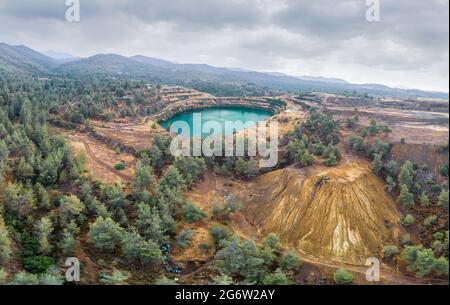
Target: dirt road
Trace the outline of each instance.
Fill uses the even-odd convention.
[[[123,173],[122,173],[96,157],[96,156],[92,151],[88,143],[84,140],[79,138],[78,140],[83,143],[85,147],[86,153],[96,162],[113,174],[119,177],[125,181],[128,182],[132,182],[133,178]]]

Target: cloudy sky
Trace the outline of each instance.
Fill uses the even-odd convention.
[[[65,20],[66,0],[0,0],[0,41],[12,44],[23,44],[41,51],[54,50],[84,57],[99,53],[116,53],[124,55],[143,55],[162,58],[181,63],[204,63],[217,66],[246,68],[261,71],[275,71],[295,75],[319,76],[342,78],[355,83],[380,83],[392,86],[449,92],[449,0],[380,0],[380,21],[371,23],[366,20],[367,0],[116,0],[79,0],[81,5],[81,20],[77,23],[70,23]]]

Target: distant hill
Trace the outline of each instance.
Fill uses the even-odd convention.
[[[251,88],[243,93],[253,92],[262,93],[268,90],[298,92],[320,91],[330,93],[339,93],[348,92],[378,96],[395,97],[409,97],[442,98],[448,99],[448,93],[430,92],[408,89],[391,88],[383,85],[373,84],[358,85],[349,83],[343,80],[320,77],[295,77],[279,73],[264,73],[235,68],[225,68],[215,67],[203,64],[179,64],[160,59],[152,58],[139,55],[131,57],[127,57],[115,54],[100,54],[85,58],[76,59],[66,55],[52,51],[46,54],[53,56],[47,56],[24,46],[11,46],[0,42],[0,70],[17,71],[32,74],[65,75],[65,76],[86,74],[121,75],[153,82],[182,85],[215,93],[228,94],[232,95],[243,91],[238,88]]]
[[[57,61],[51,58],[24,46],[11,46],[0,42],[0,67],[7,70],[16,70],[21,72],[38,73],[46,73],[50,72],[51,68],[57,65]]]
[[[59,52],[51,50],[47,50],[47,51],[42,52],[42,54],[51,58],[59,62],[60,63],[65,63],[73,61],[80,59],[78,58],[73,56],[73,55],[66,53]]]

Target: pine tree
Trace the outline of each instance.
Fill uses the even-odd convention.
[[[332,167],[330,166],[335,166],[337,163],[337,159],[334,153],[332,151],[330,154],[329,152],[327,159],[326,158],[325,163],[326,165]]]
[[[153,171],[152,167],[148,165],[144,166],[141,161],[138,161],[135,168],[135,172],[133,182],[133,186],[136,193],[145,191],[154,192],[155,190],[156,183],[156,179],[153,173]]]
[[[413,165],[410,161],[406,161],[402,167],[399,174],[398,178],[399,184],[400,186],[405,185],[409,187],[410,187],[413,181],[414,172]]]
[[[4,200],[7,211],[17,216],[18,218],[23,219],[29,216],[36,208],[35,196],[32,189],[28,189],[24,188],[22,184],[17,184],[9,183],[4,192]]]
[[[238,158],[238,160],[236,160],[235,165],[236,174],[241,177],[247,177],[248,175],[248,166],[247,161],[246,161],[242,158]]]
[[[206,167],[205,161],[201,158],[187,157],[178,157],[175,161],[174,165],[182,175],[185,181],[188,188],[191,188],[195,183],[201,179],[204,174]]]
[[[175,166],[169,166],[160,180],[159,191],[163,193],[163,194],[167,194],[171,191],[177,193],[175,194],[180,194],[184,191],[186,190],[186,186],[185,181],[183,177],[180,173]]]
[[[95,222],[91,224],[89,234],[89,238],[96,248],[103,250],[113,250],[119,243],[121,241],[123,229],[115,222],[110,218],[106,218],[98,217]]]
[[[58,245],[63,254],[67,255],[71,255],[75,249],[75,248],[78,243],[78,242],[75,238],[73,233],[66,229],[65,228],[62,234],[61,239]]]
[[[126,258],[130,263],[138,262],[143,265],[158,265],[162,263],[163,259],[161,251],[158,244],[152,241],[147,241],[139,235],[139,233],[133,228],[131,228],[130,231],[124,233],[122,239],[122,251]]]
[[[408,207],[410,207],[414,206],[414,198],[413,194],[410,193],[408,188],[407,185],[403,184],[401,187],[401,190],[399,195],[398,200],[399,203]]]
[[[149,205],[142,203],[138,204],[137,217],[136,225],[140,231],[146,239],[155,241],[156,242],[161,243],[165,240],[163,224],[161,218],[156,210],[152,210],[152,209]]]
[[[8,158],[9,154],[9,151],[7,146],[5,140],[0,140],[0,162],[3,161],[4,161]]]
[[[35,226],[35,230],[37,238],[39,242],[40,248],[41,253],[45,254],[49,254],[51,252],[52,248],[49,239],[54,230],[52,222],[49,217],[44,217],[39,220]]]
[[[9,237],[9,233],[4,223],[4,221],[2,216],[0,213],[0,265],[4,264],[4,263],[8,262],[11,257],[12,252],[11,245],[11,241]]]
[[[61,220],[62,225],[67,225],[71,220],[75,220],[77,217],[81,215],[85,208],[84,204],[83,204],[77,196],[72,195],[70,196],[65,196],[61,199],[61,203],[59,209]]]
[[[427,196],[426,192],[422,192],[420,198],[419,198],[421,206],[424,207],[428,207],[430,205],[430,201],[428,196]]]
[[[183,205],[183,217],[186,223],[191,223],[199,221],[207,216],[206,212],[205,212],[192,203],[187,203]]]
[[[34,188],[35,190],[36,196],[38,203],[38,207],[41,209],[49,209],[50,207],[50,197],[47,191],[46,190],[41,184],[37,183]]]
[[[383,168],[382,156],[379,154],[375,154],[374,157],[374,159],[372,163],[372,168],[374,172],[375,172],[378,176]]]
[[[386,179],[386,184],[385,188],[387,192],[392,193],[396,186],[396,184],[394,180],[391,176],[388,176]]]
[[[448,190],[442,190],[442,191],[438,198],[438,205],[448,209],[449,205],[449,195]]]

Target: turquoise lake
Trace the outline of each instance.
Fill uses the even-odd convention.
[[[161,126],[169,130],[172,124],[179,121],[187,123],[190,129],[190,137],[204,137],[210,135],[211,132],[202,133],[198,128],[194,130],[194,114],[201,114],[201,126],[208,122],[216,122],[220,124],[222,129],[223,135],[228,136],[234,132],[231,130],[225,130],[225,122],[228,121],[235,122],[239,121],[245,124],[247,122],[253,122],[255,123],[266,120],[273,115],[268,111],[256,109],[240,108],[209,108],[207,109],[200,109],[182,113],[175,116],[166,121],[160,123]],[[177,132],[181,134],[181,131]],[[236,130],[239,131],[241,128]]]

